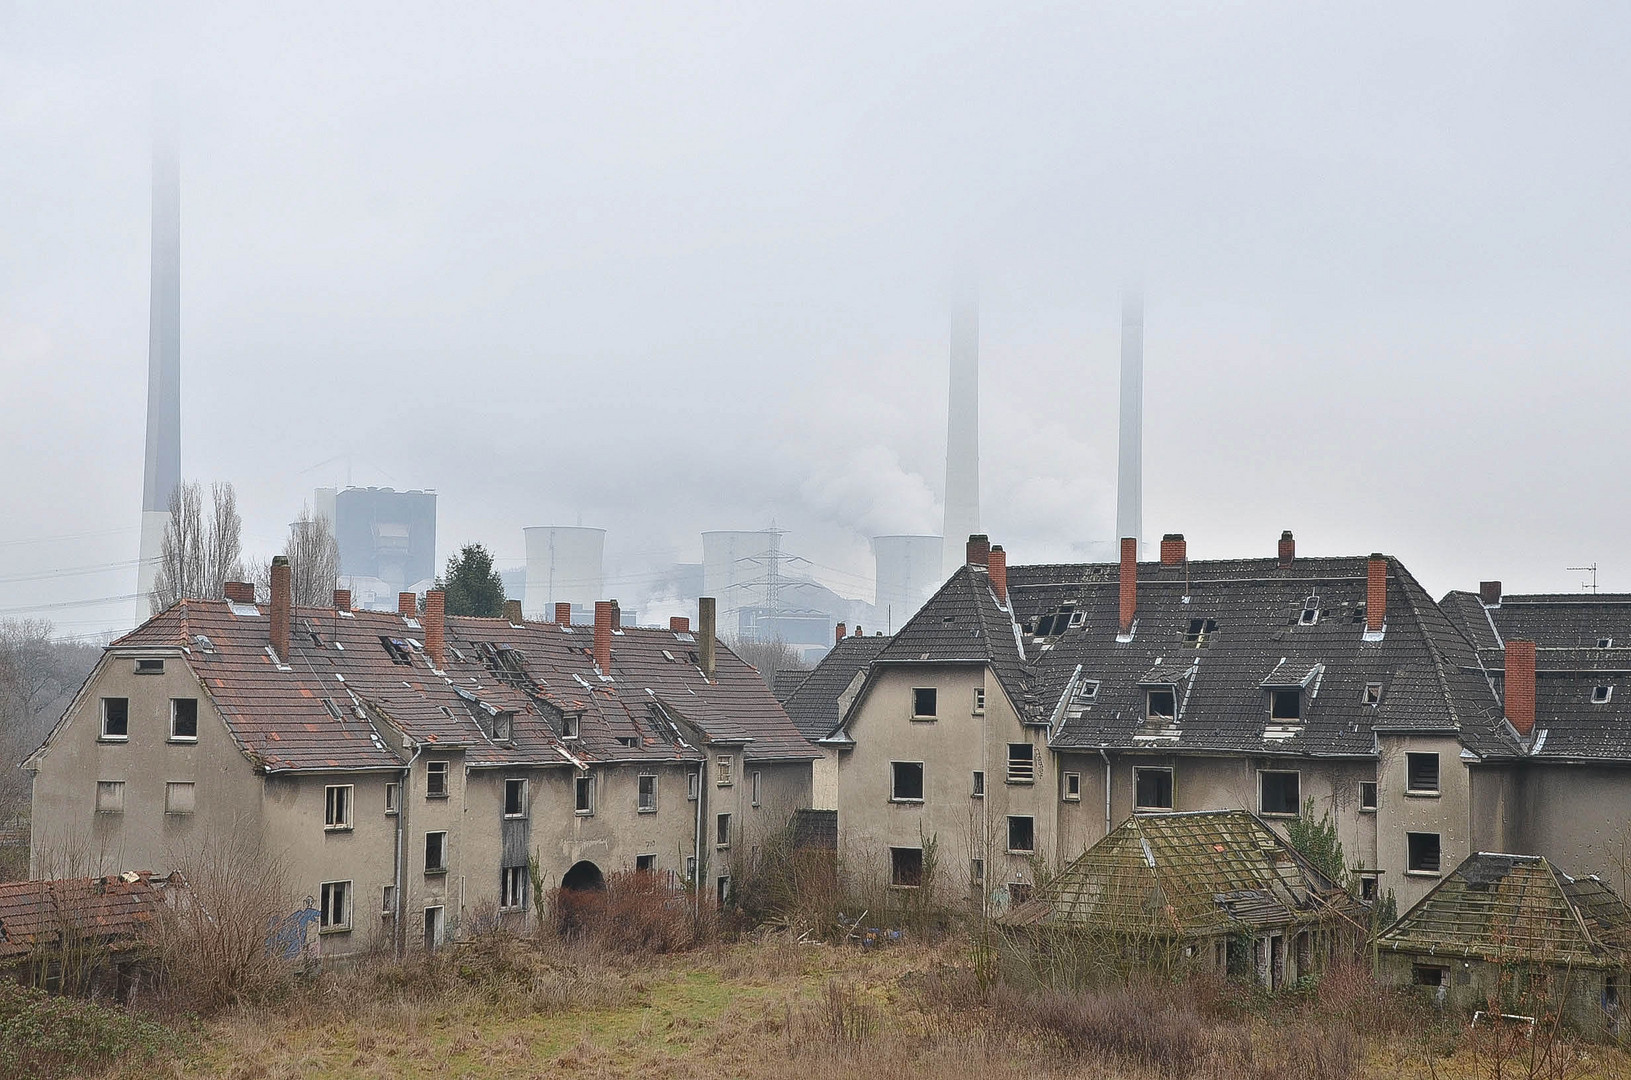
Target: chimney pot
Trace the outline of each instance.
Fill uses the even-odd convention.
[[[843,622],[837,622],[835,630],[835,644],[840,644],[847,635],[847,625]]]
[[[988,566],[990,547],[989,537],[985,534],[973,534],[968,537],[966,548],[966,564],[976,566]]]
[[[555,602],[554,609],[555,614],[554,621],[561,626],[567,626],[571,624],[571,615],[572,615],[570,602]]]
[[[1368,558],[1367,575],[1366,627],[1368,632],[1379,632],[1384,628],[1386,619],[1388,564],[1387,557],[1380,553],[1374,553]]]
[[[615,599],[608,601],[611,606],[612,622],[612,629],[621,629],[621,614],[619,602]]]
[[[335,589],[333,593],[333,602],[334,608],[338,611],[350,611],[352,603],[352,593],[350,589]]]
[[[255,591],[254,586],[251,582],[229,581],[224,584],[224,597],[229,601],[241,604],[255,604]]]
[[[522,625],[524,621],[521,601],[517,599],[506,599],[504,606],[504,617],[513,625]]]
[[[1119,617],[1120,633],[1124,635],[1130,633],[1136,617],[1137,601],[1137,539],[1132,537],[1121,538],[1121,552],[1119,586]]]
[[[715,658],[716,630],[716,599],[712,597],[700,597],[699,602],[699,613],[698,650],[699,664],[706,679],[710,682],[714,681],[716,669]]]
[[[1281,535],[1278,544],[1278,554],[1279,564],[1282,569],[1290,568],[1295,558],[1295,542],[1293,534],[1290,530],[1284,530]]]
[[[601,674],[607,675],[611,674],[611,631],[615,628],[616,616],[616,606],[614,601],[597,601],[595,605],[595,617],[593,635],[593,654],[594,660]]]
[[[434,669],[439,670],[444,669],[445,639],[445,593],[441,590],[429,590],[425,596],[424,629],[425,651]]]
[[[1536,646],[1532,640],[1508,640],[1505,644],[1504,673],[1504,709],[1507,719],[1518,733],[1526,737],[1532,734],[1536,719]]]
[[[1008,602],[1007,587],[1007,573],[1006,552],[1000,544],[991,548],[988,559],[989,576],[994,595],[1000,606],[1007,607]]]
[[[1501,603],[1503,592],[1502,581],[1481,581],[1479,591],[1481,601],[1485,607],[1498,607]]]
[[[417,615],[418,607],[418,598],[415,592],[399,592],[399,615],[410,618]]]
[[[273,558],[271,568],[271,596],[270,643],[279,660],[284,663],[288,663],[290,652],[290,629],[292,598],[291,566],[286,556],[278,555]]]
[[[690,629],[690,621],[688,616],[671,616],[669,622],[669,628],[671,632],[678,633],[689,633]]]
[[[1187,560],[1187,548],[1184,535],[1180,533],[1169,533],[1163,535],[1160,548],[1160,560],[1162,565],[1179,565]]]

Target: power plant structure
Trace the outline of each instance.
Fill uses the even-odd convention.
[[[523,528],[526,551],[526,572],[523,607],[527,617],[540,620],[552,620],[557,602],[572,604],[573,621],[591,621],[595,602],[607,598],[604,594],[604,548],[606,531],[598,528],[540,526]]]
[[[152,171],[152,218],[151,229],[149,372],[142,513],[135,611],[137,624],[148,619],[150,598],[159,566],[171,498],[181,480],[180,395],[180,275],[179,138],[173,105],[164,94],[155,95]]]
[[[1142,549],[1142,388],[1143,366],[1143,298],[1136,290],[1124,294],[1122,314],[1120,405],[1117,505],[1117,539],[1132,537]]]
[[[875,563],[875,605],[877,617],[884,621],[878,628],[891,633],[905,624],[943,583],[943,538],[931,535],[890,535],[873,537],[871,541]]]
[[[353,591],[353,602],[357,607],[395,609],[400,592],[421,592],[429,588],[436,575],[436,530],[437,494],[431,491],[399,491],[386,487],[352,487],[340,489],[318,489],[315,495],[315,514],[330,518],[339,551],[341,584]]]
[[[979,315],[977,299],[968,295],[954,305],[951,318],[946,473],[943,535],[945,539],[941,568],[942,578],[948,577],[958,569],[964,557],[964,543],[969,535],[980,531],[978,370],[979,366]]]

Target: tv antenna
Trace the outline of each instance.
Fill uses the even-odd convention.
[[[1585,566],[1575,566],[1565,568],[1571,572],[1590,573],[1590,582],[1581,582],[1582,590],[1588,591],[1594,594],[1598,592],[1597,577],[1597,563],[1593,563]]]

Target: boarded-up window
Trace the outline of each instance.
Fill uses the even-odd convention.
[[[103,813],[123,813],[125,784],[120,781],[99,781],[97,785],[96,798],[96,811]]]
[[[195,786],[193,782],[167,782],[166,787],[166,814],[193,814],[195,797]]]

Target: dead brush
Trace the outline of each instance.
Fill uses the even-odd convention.
[[[664,954],[691,948],[703,942],[708,924],[695,918],[688,895],[667,887],[655,873],[632,871],[608,875],[604,891],[554,890],[550,896],[550,912],[557,935],[567,940],[592,944],[621,953]]]

